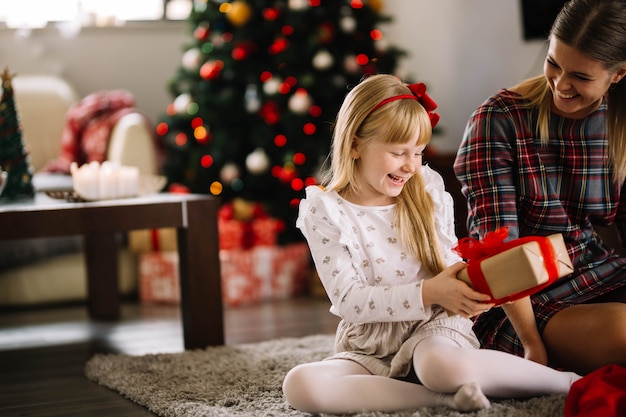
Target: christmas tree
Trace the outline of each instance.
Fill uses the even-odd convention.
[[[205,0],[196,2],[188,20],[192,40],[184,48],[181,64],[168,86],[173,100],[157,124],[157,132],[166,149],[164,172],[170,184],[181,184],[192,192],[218,195],[225,204],[235,199],[260,204],[269,215],[282,219],[287,227],[280,239],[281,244],[301,239],[294,225],[299,202],[307,185],[316,184],[320,167],[329,152],[333,122],[346,93],[366,75],[377,73],[394,73],[398,60],[405,52],[388,45],[378,25],[391,20],[382,14],[382,0]]]
[[[2,95],[0,101],[0,170],[8,173],[6,180],[6,184],[2,184],[4,189],[0,195],[0,199],[10,199],[28,197],[34,196],[34,189],[32,185],[32,171],[29,158],[24,146],[21,127],[19,121],[14,100],[14,94],[12,84],[12,76],[6,67],[1,74],[2,86]]]

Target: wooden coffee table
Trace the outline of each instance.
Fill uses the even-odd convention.
[[[0,239],[10,239],[44,237],[68,235],[83,235],[87,268],[88,310],[91,317],[97,319],[110,319],[120,317],[120,296],[118,288],[118,267],[116,233],[138,229],[176,228],[180,270],[181,306],[185,349],[191,349],[224,344],[222,297],[217,224],[218,199],[207,195],[173,194],[164,193],[132,198],[92,202],[71,202],[52,198],[43,193],[37,193],[33,199],[0,202]]]

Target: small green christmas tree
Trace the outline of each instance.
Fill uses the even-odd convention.
[[[22,135],[21,127],[15,105],[12,83],[12,76],[6,67],[1,74],[2,86],[2,95],[0,101],[0,169],[8,173],[7,181],[3,191],[0,195],[0,199],[11,199],[27,197],[32,197],[34,194],[34,189],[32,185],[32,168],[30,165],[30,159],[24,145]]]
[[[302,239],[294,224],[298,205],[307,185],[316,184],[320,166],[329,151],[334,120],[346,93],[366,75],[377,73],[394,73],[398,59],[404,52],[387,44],[378,25],[391,20],[381,14],[383,0],[197,0],[188,20],[192,39],[185,47],[181,65],[168,86],[174,99],[157,125],[157,131],[166,149],[165,173],[170,183],[182,184],[193,192],[219,195],[225,204],[236,198],[262,205],[271,216],[282,219],[287,227],[280,237],[280,244]]]

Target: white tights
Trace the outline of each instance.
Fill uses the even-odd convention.
[[[497,351],[460,348],[452,341],[444,337],[434,336],[422,341],[416,348],[414,354],[414,367],[421,384],[417,384],[381,376],[371,375],[365,368],[353,361],[337,359],[300,365],[290,370],[283,383],[283,391],[288,401],[294,408],[311,413],[343,414],[361,411],[392,411],[423,407],[445,406],[462,411],[473,411],[490,407],[487,396],[505,398],[527,397],[551,394],[567,393],[572,383],[581,377],[573,373],[559,371],[513,355]]]

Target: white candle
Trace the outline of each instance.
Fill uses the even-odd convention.
[[[98,162],[84,165],[79,168],[75,162],[73,162],[70,167],[72,175],[74,189],[83,199],[94,200],[99,198],[99,166]]]
[[[112,199],[118,197],[118,177],[119,165],[113,163],[109,161],[104,161],[100,167],[99,178],[99,199]]]
[[[119,197],[132,197],[138,195],[139,181],[139,169],[136,167],[122,166],[119,170],[118,181],[118,185]]]
[[[122,166],[118,162],[106,161],[101,164],[97,162],[92,162],[84,165],[79,168],[75,162],[71,164],[70,169],[73,179],[74,189],[79,196],[87,200],[96,200],[111,199],[127,197],[133,197],[139,195],[139,181],[140,175],[138,167]]]

